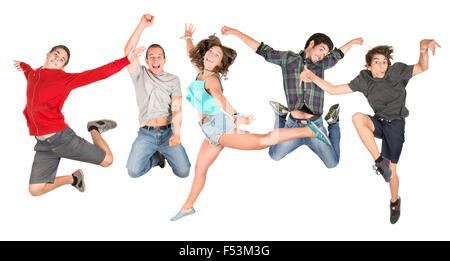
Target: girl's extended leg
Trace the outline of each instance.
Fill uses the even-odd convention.
[[[220,152],[223,150],[224,146],[220,145],[216,146],[211,145],[207,139],[204,139],[199,151],[195,167],[195,174],[191,190],[187,199],[183,206],[183,209],[179,212],[188,211],[188,209],[192,208],[196,200],[203,188],[205,184],[207,172],[209,168],[216,159]]]
[[[264,134],[256,134],[245,131],[235,129],[233,132],[225,133],[220,137],[219,142],[222,146],[243,150],[260,150],[276,144],[295,139],[307,137],[316,137],[316,135],[308,126],[303,128],[286,128],[276,129],[268,133]]]

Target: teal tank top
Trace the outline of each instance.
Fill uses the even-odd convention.
[[[196,78],[195,81],[190,84],[187,89],[187,93],[186,97],[187,99],[195,109],[204,114],[211,115],[216,115],[222,112],[222,110],[216,103],[214,99],[205,89],[205,80],[198,80],[199,73]],[[222,92],[223,90],[222,83],[220,78]]]

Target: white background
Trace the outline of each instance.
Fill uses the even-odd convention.
[[[449,53],[448,14],[444,1],[229,1],[64,1],[9,1],[1,3],[0,18],[2,38],[0,58],[2,85],[0,99],[2,121],[0,131],[1,142],[0,240],[450,240],[450,231],[448,149],[448,108],[449,87],[447,81]],[[34,154],[35,139],[29,136],[24,115],[26,82],[23,74],[15,71],[12,60],[22,60],[35,68],[42,65],[50,48],[58,44],[66,44],[73,53],[66,72],[78,72],[100,66],[123,56],[123,48],[144,13],[155,15],[155,24],[143,33],[139,46],[146,46],[156,42],[164,46],[167,56],[166,70],[181,77],[183,93],[196,75],[185,54],[185,42],[179,38],[184,32],[184,22],[193,23],[197,29],[194,35],[195,42],[213,33],[219,34],[223,25],[234,27],[280,50],[301,51],[309,36],[317,31],[328,34],[338,48],[353,38],[363,36],[365,45],[353,47],[343,60],[326,72],[326,80],[336,84],[348,83],[363,69],[365,52],[376,45],[386,44],[394,46],[394,60],[412,64],[418,61],[420,39],[434,38],[443,46],[431,60],[429,70],[411,80],[408,86],[407,106],[410,111],[406,126],[406,140],[398,167],[402,205],[401,219],[394,226],[389,223],[389,186],[371,170],[372,158],[363,146],[351,122],[351,115],[356,112],[373,113],[361,93],[339,96],[326,95],[324,110],[336,102],[341,103],[341,161],[337,168],[329,169],[306,147],[302,147],[278,162],[271,160],[267,151],[241,151],[225,149],[210,169],[206,185],[196,204],[197,214],[174,223],[168,220],[178,211],[188,194],[194,174],[194,166],[203,135],[197,124],[197,113],[183,98],[182,140],[192,164],[190,176],[185,179],[176,178],[169,167],[152,169],[148,174],[138,179],[129,178],[125,167],[129,151],[139,128],[134,88],[126,69],[107,79],[73,91],[67,100],[63,112],[69,125],[81,136],[91,140],[85,128],[87,121],[102,118],[115,119],[119,125],[116,129],[104,135],[115,156],[115,163],[108,168],[62,159],[57,175],[66,175],[81,167],[86,175],[87,190],[82,194],[68,185],[41,197],[31,197],[28,192],[28,181]],[[237,50],[238,56],[224,84],[225,94],[239,112],[256,114],[256,122],[247,129],[257,133],[264,133],[272,130],[274,118],[267,101],[276,100],[285,103],[280,68],[263,60],[234,36],[221,37],[222,43]]]

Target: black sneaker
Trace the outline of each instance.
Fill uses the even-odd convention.
[[[328,112],[325,117],[325,121],[330,125],[337,123],[339,120],[339,114],[340,108],[339,104],[334,104],[336,105],[331,106]]]
[[[84,192],[86,185],[85,187],[84,176],[83,172],[80,168],[73,173],[72,174],[72,175],[74,179],[74,183],[75,181],[77,182],[71,185],[73,186],[81,192]]]
[[[390,166],[390,160],[386,158],[382,157],[382,161],[380,162],[375,162],[375,165],[373,165],[373,169],[374,169],[376,174],[380,175],[381,174],[385,180],[386,182],[390,182],[392,175],[392,171],[389,166]]]
[[[160,167],[160,168],[164,168],[166,164],[166,160],[162,153],[161,153],[158,151],[156,151],[157,157],[158,155],[159,160],[157,165],[161,166]]]
[[[270,101],[269,103],[275,114],[281,117],[286,117],[289,112],[288,108],[285,106],[275,101]]]
[[[115,121],[106,119],[102,119],[102,120],[91,121],[87,123],[87,126],[88,132],[90,127],[95,126],[98,130],[100,134],[105,132],[109,130],[117,127],[117,123]]]
[[[391,224],[395,224],[398,220],[400,216],[400,213],[401,199],[402,198],[398,197],[397,204],[390,203],[390,220]]]

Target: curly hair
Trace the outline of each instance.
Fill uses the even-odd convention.
[[[221,48],[223,53],[222,61],[221,62],[222,66],[216,66],[212,71],[221,74],[224,79],[228,79],[226,77],[229,68],[233,63],[237,55],[236,51],[226,46],[222,45],[220,40],[216,35],[211,35],[206,39],[204,39],[197,43],[195,47],[190,50],[189,55],[191,61],[194,65],[200,69],[204,69],[204,57],[207,51],[213,47],[217,46]]]
[[[388,61],[388,68],[391,64],[391,59],[393,59],[393,55],[392,55],[394,51],[392,46],[384,45],[379,45],[381,46],[377,46],[368,51],[365,58],[366,60],[366,65],[369,66],[370,66],[374,55],[379,54],[385,56]]]

